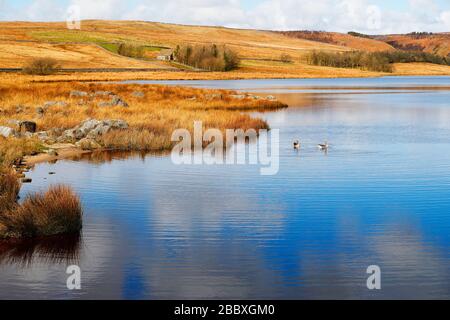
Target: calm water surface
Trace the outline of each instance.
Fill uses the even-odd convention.
[[[268,120],[272,128],[281,129],[280,170],[277,176],[260,176],[258,166],[175,166],[168,156],[108,154],[94,155],[89,158],[39,165],[30,173],[33,183],[22,188],[22,195],[47,188],[50,183],[71,184],[81,196],[85,207],[84,228],[80,239],[59,239],[4,248],[0,256],[0,298],[112,298],[116,299],[271,298],[303,299],[324,298],[450,298],[450,77],[429,77],[423,78],[210,81],[174,82],[170,84],[248,90],[275,95],[290,105],[289,109],[257,115]],[[82,272],[82,290],[74,293],[67,290],[65,268],[72,263],[80,265]],[[382,290],[375,292],[366,289],[366,267],[376,264],[382,269]],[[317,149],[316,144],[327,139],[332,144],[327,154]],[[302,139],[303,149],[298,152],[291,149],[294,138]]]

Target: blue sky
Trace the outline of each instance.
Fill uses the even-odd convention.
[[[65,21],[68,6],[77,5],[80,9],[82,19],[92,18],[101,19],[124,19],[207,25],[220,25],[232,27],[287,30],[306,29],[337,31],[344,32],[352,30],[369,33],[393,33],[417,31],[428,31],[439,32],[450,31],[450,0],[285,0],[133,0],[127,1],[111,0],[0,0],[0,20],[51,21]]]

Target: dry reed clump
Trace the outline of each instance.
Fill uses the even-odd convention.
[[[79,197],[74,193],[70,187],[59,185],[51,187],[45,194],[36,193],[28,196],[21,205],[17,204],[11,209],[0,212],[0,238],[30,238],[63,234],[69,234],[79,232],[82,226],[82,217],[83,213],[81,203]]]
[[[101,142],[104,147],[108,149],[127,151],[131,150],[138,151],[161,151],[169,149],[171,146],[170,137],[166,135],[159,135],[152,132],[147,129],[133,129],[129,130],[119,130],[111,131],[101,137]]]
[[[1,213],[14,208],[20,189],[20,184],[13,170],[0,169],[0,216]]]

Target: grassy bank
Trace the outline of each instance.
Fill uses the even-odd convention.
[[[257,130],[268,128],[267,122],[253,117],[241,111],[270,110],[285,107],[281,102],[255,98],[251,96],[242,98],[236,92],[220,90],[204,90],[200,89],[151,85],[99,84],[50,83],[29,83],[25,85],[0,85],[0,92],[2,97],[3,111],[0,115],[0,125],[7,125],[12,120],[32,120],[37,123],[38,131],[44,131],[56,128],[62,130],[72,128],[88,118],[101,120],[108,119],[119,119],[124,120],[129,124],[130,129],[116,134],[114,137],[105,136],[105,143],[107,147],[119,147],[121,141],[131,149],[150,150],[168,149],[171,145],[170,138],[173,131],[180,128],[191,129],[194,121],[202,121],[205,128],[234,129],[239,128],[246,129],[253,128]],[[128,103],[129,107],[114,106],[100,107],[102,103],[107,102],[109,98],[104,96],[86,97],[71,97],[70,92],[74,90],[90,93],[101,92],[112,92]],[[37,108],[44,105],[50,101],[54,101],[59,103],[47,108],[39,118],[36,112]],[[20,105],[20,112],[16,111]]]

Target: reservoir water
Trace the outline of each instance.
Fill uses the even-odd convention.
[[[174,165],[169,155],[121,154],[101,154],[37,165],[29,175],[34,183],[22,186],[21,197],[32,191],[45,190],[50,184],[63,183],[73,186],[82,199],[85,210],[84,227],[80,238],[61,238],[3,248],[0,255],[0,298],[43,299],[109,298],[117,299],[312,299],[450,298],[450,77],[374,78],[370,79],[269,80],[161,82],[167,84],[241,90],[276,96],[290,105],[288,109],[254,115],[266,119],[273,129],[280,129],[280,170],[276,176],[260,176],[259,166],[249,165],[212,166]],[[80,265],[82,273],[82,290],[69,292],[66,287],[66,267],[72,264]],[[368,290],[366,268],[377,264],[381,269],[382,290]],[[326,141],[331,145],[327,153],[317,149],[317,144]],[[293,139],[301,139],[302,149],[298,151],[292,148]]]

